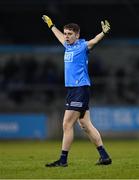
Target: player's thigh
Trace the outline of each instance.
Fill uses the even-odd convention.
[[[84,117],[79,119],[78,122],[81,127],[84,126],[88,126],[92,125],[91,118],[90,119],[90,114],[89,110],[87,110],[84,115]]]
[[[63,124],[66,123],[73,125],[78,119],[80,115],[80,112],[72,110],[65,110],[65,112],[63,120]]]

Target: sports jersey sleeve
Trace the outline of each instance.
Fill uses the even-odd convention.
[[[84,41],[84,46],[87,52],[88,50],[89,52],[88,45],[88,41]]]
[[[89,52],[88,45],[88,41],[84,40],[86,39],[81,39],[80,42],[81,42],[81,46],[82,50],[86,50],[84,51]]]

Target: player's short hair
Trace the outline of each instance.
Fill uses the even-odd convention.
[[[70,23],[66,25],[64,25],[63,29],[66,29],[71,30],[76,33],[80,33],[80,28],[78,24],[74,23]]]

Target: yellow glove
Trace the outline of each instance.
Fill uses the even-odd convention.
[[[104,34],[105,34],[109,33],[110,29],[110,25],[108,21],[106,19],[105,22],[101,21],[102,30]]]
[[[52,21],[48,16],[44,15],[43,14],[42,19],[43,19],[46,24],[47,22],[48,27],[51,29],[54,25]]]

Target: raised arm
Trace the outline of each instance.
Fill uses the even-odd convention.
[[[97,35],[92,39],[88,41],[88,49],[94,48],[93,47],[94,45],[98,43],[98,42],[104,38],[105,34],[109,33],[110,29],[110,25],[108,21],[106,19],[104,24],[103,20],[102,22],[101,20],[102,32]]]
[[[64,39],[64,34],[54,25],[52,21],[48,16],[44,15],[43,15],[42,19],[43,19],[45,23],[47,23],[48,26],[52,31],[58,40],[59,40],[63,45],[65,40]]]

